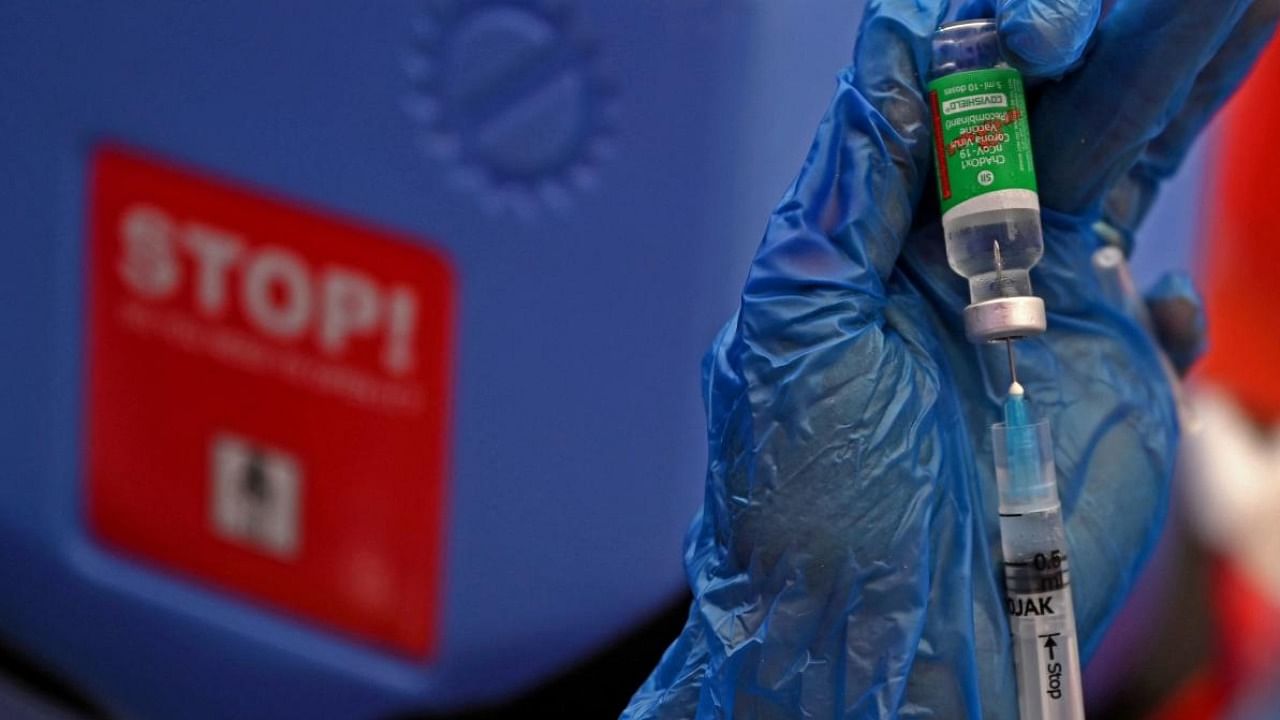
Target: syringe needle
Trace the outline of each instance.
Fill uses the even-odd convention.
[[[1009,369],[1011,377],[1012,385],[1016,387],[1020,387],[1017,379],[1015,357],[1011,339],[1005,339],[1007,351]]]

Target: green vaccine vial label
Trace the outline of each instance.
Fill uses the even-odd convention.
[[[1029,191],[1034,194],[1037,190],[1027,117],[1025,93],[1019,72],[1011,68],[993,68],[955,73],[935,80],[929,84],[935,144],[935,159],[941,208],[944,215],[959,204],[984,195],[1004,191]],[[1010,197],[1011,202],[1004,203],[1005,207],[1029,206],[1038,208],[1038,203],[1021,203]],[[1026,196],[1025,192],[1002,194]]]

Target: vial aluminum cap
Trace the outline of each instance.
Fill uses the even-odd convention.
[[[1042,299],[1036,296],[1005,297],[968,305],[964,312],[965,331],[969,340],[974,343],[1019,338],[1042,334],[1047,326],[1045,307]]]
[[[946,23],[935,32],[932,42],[931,78],[938,78],[958,72],[990,68],[1005,64],[999,44],[996,20],[988,18]]]

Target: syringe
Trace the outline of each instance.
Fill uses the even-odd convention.
[[[1082,720],[1084,716],[1079,653],[1071,594],[1067,543],[1056,482],[1050,430],[1047,421],[1033,423],[1025,394],[1015,375],[1004,405],[1004,422],[992,426],[999,497],[999,512],[1005,571],[1006,601],[1014,650],[1021,720]],[[1010,368],[1014,368],[1012,348],[1009,344]]]

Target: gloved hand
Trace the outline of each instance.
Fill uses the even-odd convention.
[[[946,0],[872,0],[865,12],[854,63],[840,75],[838,89],[798,178],[773,213],[743,292],[740,310],[719,335],[703,366],[710,452],[705,503],[686,540],[686,567],[695,598],[686,627],[624,714],[623,718],[862,718],[867,717],[1016,718],[1016,688],[1003,596],[990,433],[1008,384],[1002,346],[975,348],[962,335],[967,286],[947,265],[932,183],[930,123],[923,88],[932,31],[944,19]],[[1033,83],[1031,117],[1047,251],[1031,278],[1049,311],[1048,333],[1019,343],[1019,376],[1037,413],[1050,418],[1072,561],[1072,584],[1083,652],[1090,654],[1154,542],[1167,508],[1178,431],[1171,396],[1150,337],[1129,317],[1103,301],[1089,259],[1099,240],[1092,228],[1113,188],[1107,220],[1129,232],[1206,120],[1240,80],[1274,26],[1278,0],[1120,0],[1101,21],[1100,0],[999,0],[1003,42],[1030,79],[1067,72],[1064,78]]]

